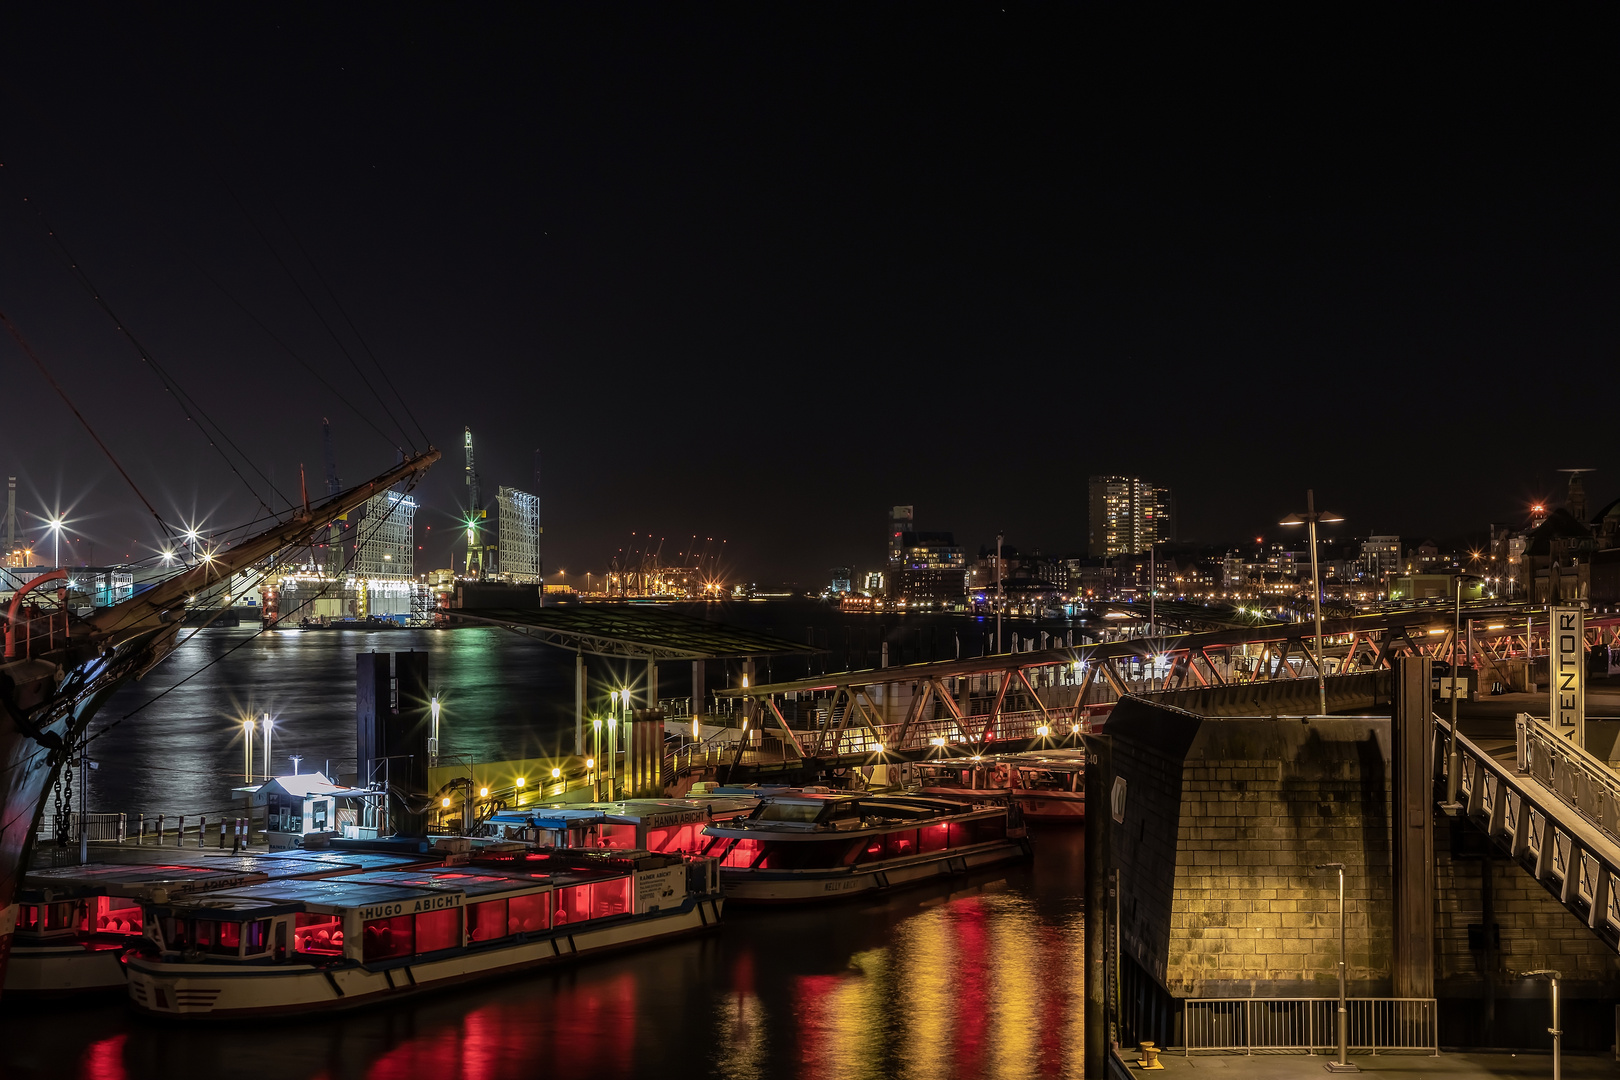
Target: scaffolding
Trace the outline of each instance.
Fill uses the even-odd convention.
[[[391,490],[370,497],[363,510],[357,531],[357,547],[350,571],[351,576],[364,580],[411,580],[414,576],[414,515],[417,504],[411,496]]]
[[[498,488],[497,504],[499,567],[502,578],[507,581],[527,584],[541,582],[543,567],[540,551],[539,497],[508,486]]]

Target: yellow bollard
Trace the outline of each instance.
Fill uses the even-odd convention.
[[[1160,1051],[1153,1041],[1144,1041],[1139,1044],[1141,1054],[1138,1066],[1145,1071],[1161,1070],[1165,1068],[1158,1056]]]

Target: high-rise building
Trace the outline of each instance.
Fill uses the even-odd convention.
[[[6,515],[3,528],[4,534],[4,546],[0,553],[0,564],[8,568],[31,568],[33,564],[31,542],[18,536],[18,523],[16,509],[16,477],[10,476],[8,481]]]
[[[1137,477],[1113,476],[1092,476],[1089,481],[1089,514],[1088,553],[1093,557],[1110,557],[1144,552],[1151,544],[1176,540],[1173,495],[1169,487],[1155,487],[1150,481]]]
[[[501,577],[506,581],[527,584],[539,583],[542,579],[543,567],[540,550],[539,497],[508,486],[498,488],[497,506],[498,566]]]
[[[894,506],[891,511],[888,545],[888,560],[891,567],[899,567],[902,561],[903,551],[903,536],[914,529],[914,506],[906,506]]]

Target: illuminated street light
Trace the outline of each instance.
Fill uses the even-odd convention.
[[[487,798],[489,794],[489,789],[486,787],[481,787],[479,790],[479,798]]]
[[[65,525],[65,519],[59,518],[46,519],[46,527],[54,535],[53,562],[54,567],[60,567],[60,539],[62,530]]]
[[[270,767],[273,723],[270,715],[267,711],[262,716],[261,722],[264,741],[264,759],[266,763],[266,777],[268,781]]]
[[[245,777],[245,783],[251,785],[253,781],[253,769],[252,765],[253,757],[254,721],[250,718],[243,722],[244,729]]]
[[[1303,514],[1290,514],[1279,523],[1286,526],[1307,524],[1309,533],[1315,631],[1315,661],[1319,693],[1319,715],[1326,716],[1325,677],[1325,663],[1323,655],[1323,636],[1320,606],[1321,592],[1317,548],[1317,523],[1322,522],[1331,523],[1344,521],[1343,515],[1327,511],[1316,511],[1314,505],[1314,490],[1307,489],[1307,511]]]

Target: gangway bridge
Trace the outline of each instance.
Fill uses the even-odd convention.
[[[744,718],[741,726],[671,752],[666,761],[666,779],[703,774],[734,780],[808,776],[818,771],[934,758],[1009,753],[1077,746],[1080,737],[1124,695],[1151,696],[1196,689],[1227,714],[1314,714],[1318,665],[1313,624],[1265,622],[1254,625],[1131,637],[1096,644],[841,672],[717,691]],[[1328,713],[1361,712],[1388,702],[1388,681],[1377,677],[1403,655],[1471,665],[1487,679],[1509,684],[1508,662],[1547,655],[1547,615],[1526,604],[1465,604],[1460,617],[1450,608],[1427,606],[1324,620],[1321,666],[1329,688]],[[1591,613],[1586,621],[1587,647],[1620,646],[1620,613]]]

